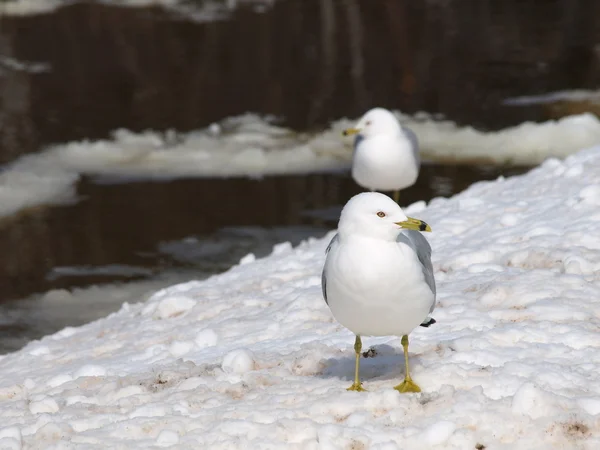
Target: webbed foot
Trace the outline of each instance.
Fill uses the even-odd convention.
[[[401,393],[417,393],[421,392],[421,390],[419,386],[413,381],[409,378],[405,378],[405,380],[400,384],[393,388]]]
[[[354,383],[346,390],[351,391],[364,392],[368,391],[362,387],[362,383]]]

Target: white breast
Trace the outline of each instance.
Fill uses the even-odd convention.
[[[353,157],[352,176],[359,185],[371,190],[389,191],[403,189],[412,185],[416,182],[419,170],[410,141],[404,135],[394,136],[385,135],[362,139],[357,146]]]
[[[362,238],[355,238],[332,248],[326,259],[327,283],[327,298],[329,306],[336,320],[356,334],[363,335],[407,335],[425,319],[434,300],[434,296],[425,282],[421,267],[415,254],[411,248],[403,244],[370,239],[368,243]]]

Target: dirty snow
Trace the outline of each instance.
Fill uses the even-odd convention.
[[[0,448],[170,448],[407,449],[497,449],[600,448],[600,212],[600,150],[600,146],[569,157],[563,162],[552,158],[525,176],[478,183],[450,199],[439,198],[407,207],[407,213],[430,222],[434,232],[430,234],[439,295],[435,327],[417,329],[411,336],[411,373],[424,392],[402,396],[391,388],[402,378],[403,364],[399,337],[365,338],[368,358],[363,359],[361,372],[367,393],[348,392],[354,364],[352,334],[334,321],[321,296],[320,272],[328,239],[310,239],[296,248],[284,243],[276,245],[271,255],[262,259],[251,258],[223,274],[162,289],[145,302],[124,305],[120,311],[83,327],[68,328],[0,358]]]

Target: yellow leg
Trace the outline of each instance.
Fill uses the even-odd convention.
[[[393,200],[397,203],[399,202],[400,196],[400,192],[399,190],[395,190],[394,192],[393,190]]]
[[[405,377],[404,381],[400,384],[393,388],[401,393],[407,393],[411,392],[415,393],[422,392],[418,385],[414,383],[410,376],[409,372],[408,349],[409,344],[408,335],[403,335],[401,342],[404,350],[405,364]]]
[[[360,381],[359,373],[360,359],[362,347],[362,342],[360,336],[356,335],[354,347],[356,356],[355,369],[355,374],[354,383],[346,390],[353,391],[360,391],[358,392],[367,391],[362,387],[362,383]]]

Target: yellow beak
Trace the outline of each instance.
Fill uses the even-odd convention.
[[[357,128],[350,128],[343,130],[342,134],[345,136],[348,136],[360,133],[361,130]]]
[[[430,226],[425,222],[421,220],[409,217],[406,221],[396,222],[396,225],[402,226],[402,228],[419,231],[431,232]]]

